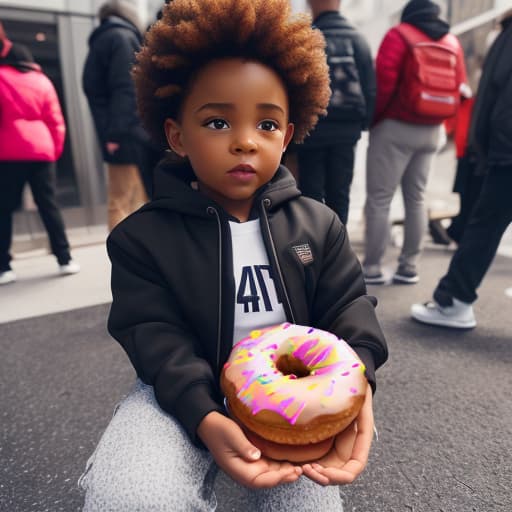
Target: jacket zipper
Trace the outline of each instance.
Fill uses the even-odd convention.
[[[271,233],[267,214],[267,210],[271,205],[271,199],[266,198],[261,201],[261,214],[262,226],[264,230],[264,240],[266,240],[270,249],[270,254],[272,261],[272,265],[275,269],[275,273],[278,280],[278,288],[281,290],[282,294],[283,305],[285,310],[286,316],[292,323],[296,323],[295,317],[284,281],[280,265],[277,256],[277,254]]]
[[[215,215],[217,223],[219,244],[218,263],[218,282],[219,288],[218,311],[218,327],[217,338],[216,367],[217,373],[220,373],[220,362],[221,340],[222,306],[222,295],[223,291],[222,276],[222,261],[223,257],[222,244],[222,229],[221,220],[218,212],[215,208],[211,206],[207,208],[207,213],[211,215]]]

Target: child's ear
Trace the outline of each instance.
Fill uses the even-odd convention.
[[[283,152],[285,152],[287,148],[293,137],[294,131],[294,125],[293,123],[289,123],[286,131],[283,143]]]
[[[167,140],[170,147],[175,153],[182,157],[186,157],[186,153],[183,147],[181,136],[181,127],[174,119],[167,118],[164,124],[164,128],[166,135]]]

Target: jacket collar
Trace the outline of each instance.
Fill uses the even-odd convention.
[[[151,209],[168,209],[185,214],[202,217],[209,217],[208,208],[213,207],[221,211],[220,206],[194,188],[195,176],[192,169],[188,163],[180,165],[164,161],[155,169],[154,182],[154,188],[155,192],[154,199],[143,208],[144,210]],[[281,164],[270,182],[260,188],[256,195],[253,210],[264,199],[270,199],[270,212],[284,203],[300,195],[296,182],[289,170]]]

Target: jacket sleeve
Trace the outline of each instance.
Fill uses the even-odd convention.
[[[376,62],[377,96],[373,124],[378,123],[383,117],[394,95],[397,90],[404,61],[408,50],[406,41],[402,37],[397,29],[393,28],[387,32],[382,42],[377,55]]]
[[[63,151],[66,131],[66,128],[64,119],[57,94],[53,85],[49,79],[45,76],[44,77],[46,84],[46,93],[44,101],[44,105],[42,111],[42,119],[49,130],[54,143],[55,153],[55,160],[59,159]]]
[[[110,94],[108,118],[109,116],[109,123],[107,133],[107,142],[123,142],[123,138],[134,131],[137,127],[139,123],[137,115],[137,109],[134,84],[131,75],[131,71],[135,58],[135,53],[137,49],[132,43],[129,38],[119,37],[113,40],[111,49],[110,60],[107,77],[109,94]]]
[[[370,48],[366,40],[361,36],[357,41],[355,46],[356,58],[356,63],[358,70],[361,85],[366,104],[366,115],[364,121],[363,129],[368,129],[373,118],[374,113],[377,87],[376,84],[376,77],[373,60]]]
[[[334,216],[329,233],[324,256],[324,263],[317,284],[313,314],[315,318],[320,320],[314,323],[344,340],[356,351],[366,367],[366,376],[374,392],[376,388],[375,370],[387,360],[388,354],[386,341],[376,316],[375,308],[377,304],[376,298],[366,294],[366,289],[360,264],[350,245],[346,231],[336,216]]]
[[[109,332],[122,345],[141,380],[154,388],[156,399],[162,409],[177,419],[183,426],[194,443],[201,444],[195,432],[201,420],[210,412],[223,410],[214,398],[215,381],[212,369],[202,354],[198,343],[184,321],[172,290],[167,287],[157,268],[151,265],[149,253],[140,247],[140,243],[130,238],[119,226],[110,236],[107,242],[108,253],[112,263],[111,283],[113,300],[108,321]]]
[[[459,85],[465,84],[469,88],[467,72],[465,61],[465,58],[463,49],[458,39],[454,36],[456,41],[457,47],[457,52],[458,56],[457,61],[458,68],[457,72],[459,79]]]

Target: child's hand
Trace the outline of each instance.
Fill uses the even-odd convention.
[[[258,449],[250,443],[241,429],[235,422],[219,413],[211,412],[203,419],[198,428],[198,434],[211,453],[218,465],[222,469],[236,481],[249,488],[269,488],[285,483],[290,483],[296,481],[302,473],[302,469],[287,462],[274,461],[263,457]]]
[[[372,392],[369,384],[361,411],[355,421],[341,433],[336,436],[332,450],[316,462],[303,465],[304,475],[321,485],[335,485],[351,483],[361,474],[367,463],[374,432],[374,424],[372,404]]]

